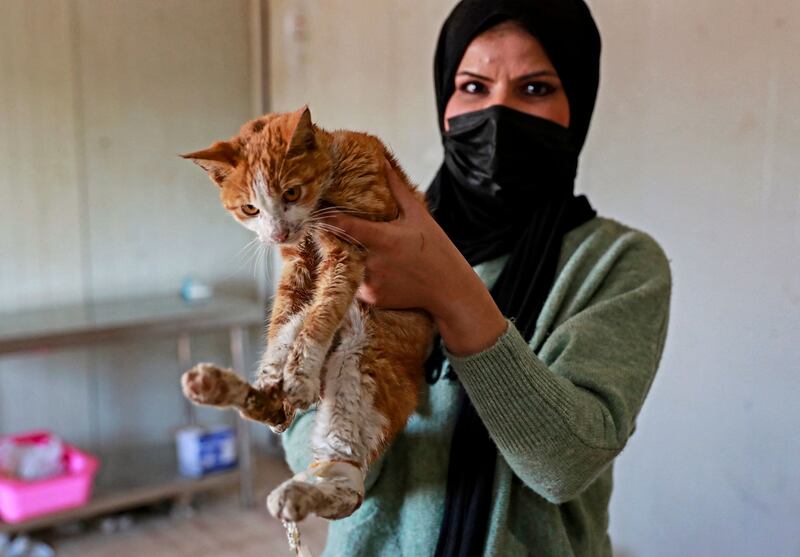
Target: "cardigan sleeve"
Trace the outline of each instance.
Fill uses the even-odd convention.
[[[560,504],[576,497],[594,480],[624,447],[635,426],[635,420],[653,380],[663,347],[668,319],[671,282],[668,262],[659,246],[645,234],[637,233],[618,254],[612,264],[605,262],[604,271],[594,269],[589,274],[596,286],[583,307],[561,321],[544,343],[537,357],[512,322],[492,347],[474,355],[459,357],[448,354],[450,362],[500,452],[514,472],[527,486],[552,503]]]

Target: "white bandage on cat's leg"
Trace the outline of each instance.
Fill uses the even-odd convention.
[[[348,462],[323,462],[313,464],[309,469],[296,475],[276,488],[268,497],[267,506],[270,513],[277,518],[288,521],[299,522],[312,513],[327,519],[343,518],[353,513],[360,505],[364,497],[364,475],[361,469]]]

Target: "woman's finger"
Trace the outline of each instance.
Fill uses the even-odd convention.
[[[358,289],[356,294],[356,298],[361,301],[371,305],[374,305],[376,302],[375,296],[373,295],[372,291],[363,284],[361,284]]]

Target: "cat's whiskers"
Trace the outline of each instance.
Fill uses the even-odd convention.
[[[263,247],[260,247],[257,252],[257,254],[254,261],[252,270],[253,274],[253,279],[258,282],[260,264],[263,252]]]
[[[247,244],[242,247],[234,258],[238,260],[236,267],[226,278],[229,278],[241,271],[243,267],[249,267],[257,256],[260,245],[260,241],[258,237],[253,237]]]
[[[320,223],[321,226],[331,232],[339,235],[349,240],[363,249],[365,246],[361,242],[341,228],[331,224],[327,223]]]
[[[259,247],[255,262],[253,269],[254,280],[259,280],[259,271],[264,271],[264,264],[266,261],[265,255],[267,254],[270,246],[261,243]]]
[[[314,222],[309,226],[314,230],[327,232],[348,242],[356,245],[364,249],[366,249],[364,245],[358,240],[340,228],[328,223],[320,222]]]
[[[260,246],[256,245],[248,261],[249,266],[250,270],[255,278],[255,268],[256,262],[258,258],[260,250]]]
[[[260,241],[256,236],[247,243],[235,254],[230,257],[230,265],[225,266],[232,266],[233,270],[222,278],[223,280],[227,280],[240,272],[244,268],[250,265],[257,254]]]
[[[304,225],[311,224],[324,224],[334,226],[328,219],[336,214],[340,214],[338,211],[334,213],[328,213],[320,216],[314,215],[310,215],[305,219]],[[367,213],[353,213],[353,217],[354,216],[359,217]],[[348,214],[346,213],[341,211],[341,214]]]
[[[257,242],[260,240],[257,236],[254,236],[251,240],[244,245],[239,251],[238,254],[240,254],[246,250],[247,249],[251,247]]]
[[[348,214],[356,216],[375,216],[379,213],[358,210],[353,208],[334,206],[314,210],[310,212],[309,216],[313,218],[322,218],[337,214]]]
[[[373,214],[365,211],[360,211],[355,209],[343,208],[336,207],[320,210],[310,212],[310,216],[316,218],[323,217],[331,215],[340,214],[347,214],[354,215],[363,216],[367,217]]]
[[[239,249],[235,254],[231,256],[231,259],[236,262],[240,262],[246,259],[250,256],[252,251],[255,247],[256,242],[258,241],[258,237],[254,237],[248,242]]]
[[[273,245],[265,245],[265,268],[267,281],[270,283],[273,283],[272,270],[272,251]]]

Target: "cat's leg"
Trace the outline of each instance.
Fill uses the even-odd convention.
[[[268,496],[268,508],[273,515],[284,520],[299,521],[310,513],[329,519],[343,518],[353,513],[363,501],[366,469],[372,455],[377,454],[385,438],[386,418],[374,409],[375,381],[369,373],[363,373],[362,364],[368,341],[364,318],[356,303],[352,305],[341,331],[341,341],[326,363],[324,393],[317,410],[315,427],[312,438],[314,461],[309,468],[280,485]]]
[[[224,407],[235,407],[243,417],[268,424],[273,430],[280,432],[285,430],[293,418],[294,410],[284,399],[282,387],[282,374],[290,348],[295,339],[303,318],[302,306],[307,303],[317,261],[310,238],[306,238],[296,247],[285,247],[281,249],[285,264],[274,302],[268,335],[268,343],[259,372],[252,387],[233,371],[220,369],[210,364],[200,364],[183,375],[182,384],[185,396],[196,403]]]
[[[282,388],[282,373],[290,347],[293,342],[302,318],[301,311],[303,303],[307,303],[316,261],[310,238],[306,238],[296,247],[286,247],[281,250],[285,264],[274,301],[268,334],[268,346],[252,388],[233,371],[220,369],[210,364],[201,364],[184,374],[182,381],[184,394],[195,403],[226,407],[236,407],[244,417],[266,423],[274,430],[280,432],[286,430],[294,415],[294,409],[286,403]]]
[[[300,522],[310,514],[333,520],[343,518],[351,515],[361,505],[364,495],[364,475],[360,468],[350,463],[339,461],[314,462],[307,470],[296,475],[273,490],[268,497],[267,504],[270,513],[278,519],[291,522]]]
[[[340,327],[347,311],[354,299],[356,290],[363,278],[363,255],[355,247],[336,238],[321,235],[318,241],[321,254],[313,300],[306,310],[306,316],[289,353],[283,373],[283,390],[289,403],[296,408],[305,409],[318,400],[320,391],[321,371],[335,334]]]
[[[270,398],[276,398],[281,400],[285,411],[286,423],[270,424],[274,431],[282,433],[290,424],[295,412],[294,407],[285,399],[283,377],[284,370],[291,347],[295,341],[305,316],[305,311],[300,311],[290,317],[278,327],[273,328],[278,332],[270,337],[267,348],[260,362],[258,375],[254,383],[254,388]]]
[[[281,248],[284,266],[273,303],[267,338],[267,346],[262,357],[257,376],[254,382],[255,388],[271,395],[283,397],[283,373],[291,347],[294,343],[306,314],[304,309],[308,304],[312,296],[317,261],[316,250],[310,237],[305,237],[296,248],[291,246]],[[290,418],[294,411],[286,402],[286,413]]]
[[[200,363],[191,370],[184,373],[181,380],[184,395],[194,403],[222,407],[235,407],[243,417],[272,425],[285,423],[287,419],[281,398],[273,393],[268,393],[255,389],[231,369],[222,369],[212,364],[206,363]]]
[[[269,510],[276,516],[296,521],[311,512],[327,518],[343,518],[356,510],[364,496],[364,479],[367,469],[404,427],[417,406],[422,383],[424,362],[429,352],[434,328],[430,318],[421,312],[408,311],[400,312],[381,311],[371,312],[369,322],[365,323],[362,311],[356,302],[348,313],[348,318],[342,327],[341,343],[326,363],[324,393],[318,408],[312,445],[315,462],[305,471],[277,488],[268,499]]]

